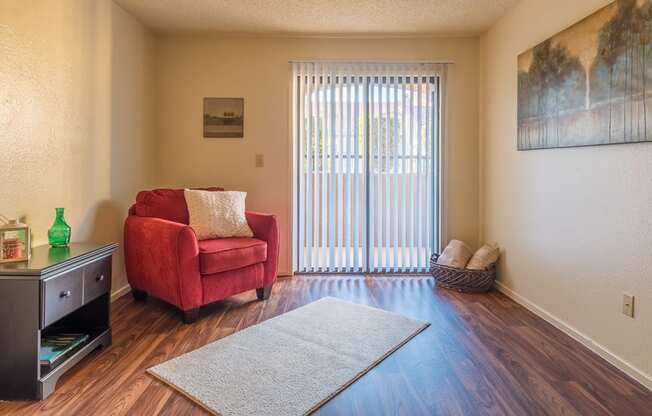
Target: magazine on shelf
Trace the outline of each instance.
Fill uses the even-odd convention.
[[[71,352],[88,340],[89,336],[88,334],[76,333],[58,333],[44,336],[41,340],[40,350],[39,354],[40,364],[46,367],[53,367],[70,355]]]

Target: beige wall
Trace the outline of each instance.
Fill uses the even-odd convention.
[[[135,20],[109,1],[81,0],[63,0],[55,2],[29,1],[5,1],[0,9],[0,50],[3,54],[0,69],[0,122],[0,212],[10,217],[23,217],[32,227],[34,245],[47,244],[47,231],[53,220],[55,207],[65,207],[67,220],[73,229],[72,240],[121,241],[122,221],[125,215],[126,200],[133,199],[133,190],[146,185],[142,161],[145,157],[142,107],[145,94],[144,70],[149,37]],[[114,263],[115,271],[114,289],[124,286],[125,282],[122,260],[120,254]]]
[[[500,270],[501,282],[549,319],[556,319],[605,356],[615,362],[614,355],[623,360],[617,363],[651,387],[652,358],[652,144],[637,144],[516,152],[517,55],[610,2],[609,0],[551,1],[524,0],[499,21],[481,40],[482,60],[481,139],[482,147],[482,217],[484,237],[498,242],[505,248]],[[621,314],[622,292],[636,295],[636,316],[633,320]]]
[[[478,223],[478,157],[477,138],[478,102],[478,52],[476,39],[337,39],[182,36],[157,37],[155,58],[156,74],[156,102],[154,110],[156,164],[155,177],[157,186],[180,187],[217,185],[248,192],[247,208],[277,214],[280,220],[282,239],[280,272],[291,272],[290,252],[291,212],[291,148],[290,111],[291,68],[287,60],[294,58],[347,59],[405,59],[450,60],[455,62],[449,73],[450,116],[448,122],[450,181],[447,225],[450,235],[477,245]],[[245,97],[245,139],[202,139],[202,97]],[[265,155],[265,168],[254,168],[254,156],[257,152]]]
[[[137,192],[149,188],[152,182],[153,165],[152,148],[152,127],[151,118],[153,107],[154,70],[153,65],[154,37],[140,23],[118,6],[114,4],[112,8],[112,52],[111,129],[110,172],[111,176],[110,203],[111,233],[110,240],[119,242],[122,248],[123,236],[122,229],[129,207],[134,203]],[[119,249],[114,260],[114,267],[117,272],[113,284],[114,289],[119,289],[127,285],[122,249]]]

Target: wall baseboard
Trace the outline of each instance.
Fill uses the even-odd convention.
[[[115,302],[118,299],[131,291],[131,287],[127,284],[111,293],[111,302]]]
[[[652,391],[652,377],[629,363],[583,333],[516,292],[496,280],[495,285],[498,291],[535,314],[583,345],[648,389]]]

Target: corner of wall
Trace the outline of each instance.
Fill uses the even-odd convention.
[[[485,232],[484,228],[485,224],[484,210],[485,204],[485,174],[484,170],[485,164],[485,142],[486,138],[485,131],[486,124],[485,113],[485,96],[486,92],[485,79],[485,67],[486,63],[485,48],[485,40],[486,32],[478,37],[478,67],[479,71],[478,76],[478,165],[478,242],[481,246],[485,241]]]
[[[122,243],[122,225],[138,191],[148,188],[153,180],[153,165],[151,155],[153,147],[152,123],[153,59],[153,36],[142,23],[115,3],[111,2],[112,49],[111,54],[112,81],[111,92],[111,156],[110,171],[111,185],[110,198],[113,208],[113,231],[110,239]],[[126,274],[124,268],[124,252],[120,247],[114,256],[114,288],[122,288],[126,283]]]

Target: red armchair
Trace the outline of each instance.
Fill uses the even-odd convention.
[[[135,300],[145,300],[149,294],[178,307],[183,313],[184,321],[190,323],[198,319],[200,306],[255,288],[258,299],[263,300],[268,298],[276,278],[279,252],[279,233],[276,216],[246,211],[247,221],[254,234],[254,238],[225,238],[209,240],[198,240],[193,230],[188,224],[188,212],[182,189],[159,189],[139,193],[135,204],[130,208],[124,231],[124,241],[126,272]],[[221,191],[221,188],[206,188],[211,191]]]

